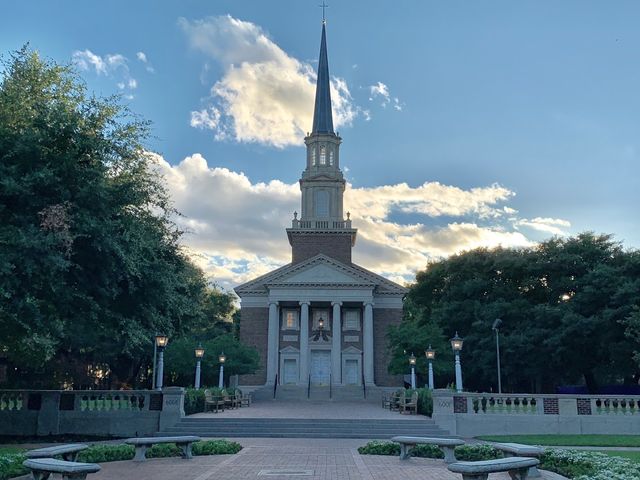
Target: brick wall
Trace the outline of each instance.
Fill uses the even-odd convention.
[[[296,233],[290,233],[290,241],[292,248],[292,263],[299,263],[318,254],[323,254],[333,258],[343,263],[350,264],[352,247],[351,242],[351,234],[339,233],[314,234]]]
[[[374,332],[374,381],[377,386],[402,386],[403,382],[402,375],[388,374],[388,366],[390,358],[390,352],[387,345],[387,339],[386,337],[389,325],[400,324],[402,316],[402,309],[378,309],[374,308],[373,312]]]
[[[545,415],[559,415],[559,403],[558,398],[543,398],[543,411]]]
[[[260,359],[260,365],[255,374],[247,375],[240,375],[240,385],[260,385],[265,384],[266,380],[268,322],[268,308],[264,307],[242,307],[240,314],[240,340],[247,345],[255,347],[259,353]]]

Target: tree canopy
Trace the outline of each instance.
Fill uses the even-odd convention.
[[[72,67],[54,64],[25,47],[5,61],[0,86],[0,350],[12,367],[14,385],[27,378],[32,386],[40,374],[41,385],[55,385],[67,382],[77,385],[90,369],[108,377],[116,384],[133,384],[144,379],[145,369],[151,360],[152,340],[157,331],[175,338],[186,336],[208,338],[228,331],[224,328],[216,330],[222,317],[230,317],[234,310],[232,297],[209,286],[203,272],[194,266],[179,244],[182,233],[173,222],[174,212],[161,178],[152,168],[144,147],[150,127],[124,107],[118,97],[100,98],[90,95]]]
[[[405,319],[400,327],[391,330],[389,337],[392,344],[419,343],[410,347],[422,352],[429,342],[440,345],[445,357],[440,360],[449,364],[438,370],[444,381],[451,382],[450,348],[442,342],[457,332],[465,339],[462,360],[465,387],[474,390],[497,389],[495,337],[492,326],[497,317],[503,321],[500,331],[503,386],[512,391],[553,391],[557,385],[585,382],[591,392],[604,383],[637,382],[639,369],[632,353],[639,348],[640,328],[638,309],[640,302],[640,267],[638,251],[626,250],[610,236],[585,233],[570,238],[554,238],[531,248],[517,249],[476,249],[430,264],[426,270],[419,272],[408,296],[410,311],[419,311],[418,317]],[[401,357],[400,350],[396,348],[395,363]]]

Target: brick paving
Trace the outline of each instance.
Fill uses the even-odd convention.
[[[400,461],[398,457],[361,455],[357,454],[357,446],[364,444],[363,440],[265,439],[241,439],[244,449],[237,455],[203,456],[188,460],[174,458],[149,460],[143,463],[135,463],[131,461],[104,463],[101,472],[87,477],[93,480],[211,480],[223,478],[229,480],[396,480],[461,480],[461,476],[448,471],[441,460],[416,458]],[[509,480],[508,473],[490,475],[489,480]],[[563,478],[543,471],[543,478],[548,480]],[[281,470],[290,470],[292,474],[287,475]]]

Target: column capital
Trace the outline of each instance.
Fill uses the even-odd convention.
[[[269,306],[273,305],[278,306],[279,304],[279,302],[274,300],[269,300],[268,302]]]
[[[333,306],[339,305],[337,306],[342,306],[343,302],[341,301],[332,301],[331,304]]]
[[[310,306],[311,301],[307,300],[302,300],[298,302],[300,306],[305,305]]]
[[[368,301],[363,301],[363,305],[365,306],[369,306],[373,307],[375,304],[373,300],[366,300]]]

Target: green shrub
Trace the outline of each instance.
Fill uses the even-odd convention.
[[[189,388],[185,390],[184,405],[185,414],[190,415],[196,413],[204,412],[204,407],[205,397],[203,389],[197,389]]]
[[[192,451],[194,455],[210,455],[233,454],[237,453],[243,448],[239,443],[225,440],[212,440],[208,441],[194,442]]]
[[[482,444],[474,444],[470,445],[464,445],[456,447],[455,450],[456,459],[462,461],[477,461],[494,459],[503,457],[502,452],[490,445]]]
[[[90,447],[78,453],[78,462],[95,463],[99,463],[115,461],[128,460],[133,459],[134,455],[134,448],[132,445],[120,444],[98,444],[89,446]]]
[[[493,459],[502,457],[500,451],[489,445],[467,445],[456,447],[455,451],[456,459],[464,461],[472,461]],[[372,441],[357,449],[360,454],[377,455],[389,455],[394,456],[400,454],[400,444],[388,441]],[[442,450],[436,445],[425,444],[423,445],[418,445],[411,450],[411,456],[425,458],[445,458]]]
[[[419,397],[418,398],[418,413],[426,416],[431,417],[433,412],[433,401],[432,397],[431,392],[428,388],[420,388],[417,389]]]
[[[15,477],[27,474],[30,471],[22,465],[26,458],[23,453],[5,453],[0,455],[0,480],[4,480]]]

